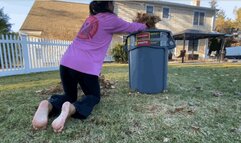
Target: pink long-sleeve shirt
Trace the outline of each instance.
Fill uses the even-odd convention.
[[[139,23],[130,23],[123,20],[119,18],[114,14],[108,13],[100,13],[93,16],[89,16],[78,33],[76,37],[66,51],[61,60],[61,65],[68,67],[77,71],[93,75],[99,76],[102,69],[103,62],[112,39],[113,34],[118,33],[129,33],[138,31],[146,29],[146,25]]]

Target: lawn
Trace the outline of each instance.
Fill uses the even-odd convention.
[[[128,82],[128,66],[123,64],[104,64],[103,73],[106,78],[117,82],[116,88],[111,90],[110,95],[103,97],[101,103],[97,105],[92,114],[89,118],[83,121],[74,119],[70,119],[67,123],[65,129],[62,133],[57,134],[52,131],[51,125],[52,117],[46,130],[38,131],[32,130],[31,125],[32,117],[39,102],[48,97],[37,94],[36,91],[53,86],[59,82],[59,72],[50,72],[1,78],[0,81],[0,142],[5,143],[14,142],[18,143],[27,142],[59,142],[114,143],[136,143],[134,142],[142,143],[173,142],[181,143],[192,142],[202,142],[206,143],[211,142],[222,142],[229,143],[241,142],[241,64],[229,64],[173,64],[169,65],[168,80],[168,92],[155,95],[143,95],[136,93],[129,93]]]

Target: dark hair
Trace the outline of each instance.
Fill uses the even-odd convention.
[[[109,7],[109,3],[113,3],[113,1],[92,1],[89,6],[89,9],[90,15],[97,15],[95,14],[106,12],[112,13],[114,12],[110,10]]]

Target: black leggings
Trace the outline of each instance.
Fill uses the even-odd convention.
[[[62,106],[64,102],[68,101],[74,105],[76,109],[76,113],[72,116],[80,119],[86,119],[91,113],[95,105],[99,103],[100,101],[100,88],[99,83],[98,76],[82,73],[64,66],[60,65],[60,73],[61,79],[63,86],[64,91],[64,95],[52,95],[49,100],[53,107],[51,114],[55,115],[60,113]],[[80,84],[81,88],[83,91],[85,95],[83,96],[81,100],[77,101],[77,90],[78,92],[77,85]]]

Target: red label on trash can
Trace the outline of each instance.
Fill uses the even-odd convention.
[[[150,33],[149,32],[145,32],[145,33],[136,34],[138,35],[136,36],[138,39],[141,38],[150,38]]]
[[[150,46],[151,44],[150,40],[141,40],[143,41],[139,40],[141,41],[137,41],[137,46]]]
[[[150,33],[149,32],[145,32],[143,33],[137,34],[136,37],[136,42],[137,40],[136,46],[150,46],[151,45],[150,38]]]

